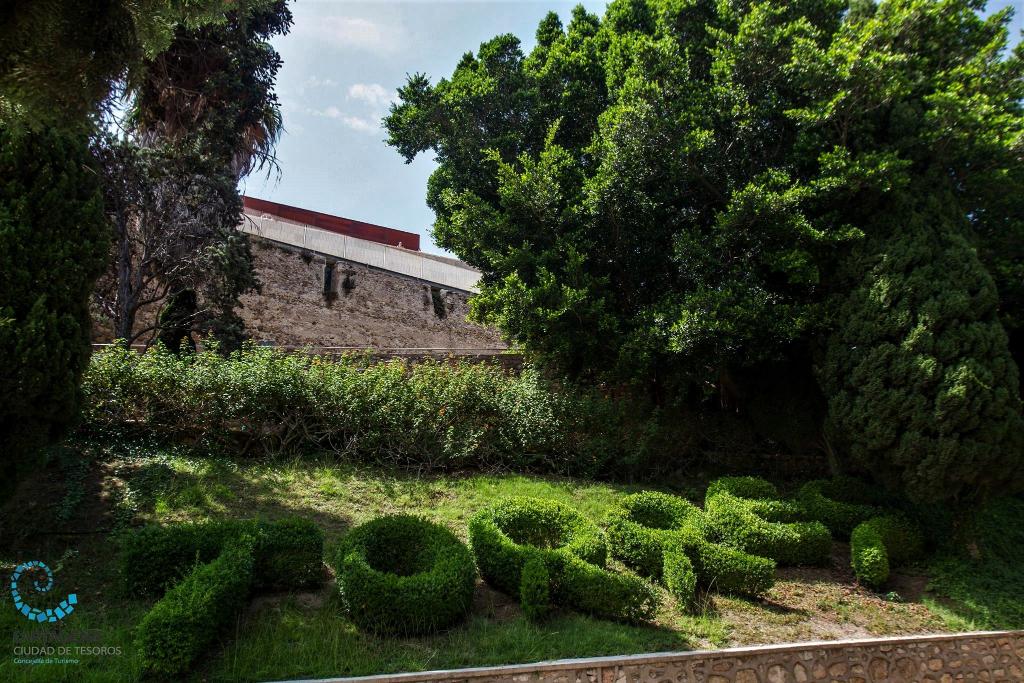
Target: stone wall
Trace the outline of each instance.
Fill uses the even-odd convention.
[[[334,259],[308,250],[286,246],[251,236],[255,269],[262,284],[261,293],[242,295],[239,313],[251,338],[285,347],[339,347],[399,349],[501,349],[506,348],[496,331],[467,321],[469,295],[465,292],[446,289],[405,276],[363,265]],[[159,308],[150,305],[137,316],[136,330],[153,325]],[[99,343],[111,342],[111,326],[98,319],[94,327],[93,341]],[[154,335],[146,334],[139,341],[144,344]]]
[[[524,665],[349,678],[327,679],[333,681],[362,681],[378,683],[409,683],[416,681],[455,683],[489,682],[502,683],[542,682],[547,683],[771,683],[820,681],[858,683],[945,683],[955,681],[1024,681],[1024,631],[1015,631],[807,643],[730,649],[555,661]]]
[[[263,285],[261,293],[242,296],[240,313],[252,338],[289,346],[368,346],[392,348],[505,348],[496,331],[468,322],[468,293],[448,290],[407,277],[363,265],[331,259],[312,252],[282,246],[253,237],[253,251],[256,268]],[[331,280],[325,292],[325,277]]]

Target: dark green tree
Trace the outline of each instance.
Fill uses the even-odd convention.
[[[858,246],[844,264],[842,275],[851,292],[838,298],[836,327],[828,342],[820,373],[829,402],[830,427],[837,443],[844,445],[854,460],[896,491],[901,489],[918,501],[950,500],[965,505],[987,494],[1024,485],[1024,425],[1018,391],[1018,369],[1008,352],[1006,334],[997,314],[998,298],[994,282],[965,237],[965,220],[955,201],[922,193],[919,199],[906,198],[886,212],[873,227],[878,236]]]
[[[89,299],[95,280],[103,270],[109,242],[109,229],[103,211],[103,200],[88,142],[83,136],[49,131],[28,132],[0,126],[0,360],[0,499],[6,498],[17,481],[19,472],[34,461],[39,449],[61,436],[76,419],[79,401],[79,380],[88,361],[91,326]]]
[[[171,44],[179,25],[195,28],[212,23],[224,23],[226,14],[259,10],[275,0],[104,0],[100,2],[82,2],[78,0],[9,0],[0,5],[0,116],[6,117],[16,111],[23,125],[59,125],[65,127],[88,127],[89,120],[110,96],[122,79],[136,77],[145,60],[163,51]]]
[[[613,0],[601,20],[578,8],[565,30],[552,15],[541,22],[534,51],[525,56],[513,36],[498,36],[462,58],[451,77],[432,84],[423,74],[410,77],[386,121],[390,142],[407,160],[432,149],[439,164],[428,185],[427,201],[436,214],[434,237],[484,273],[473,314],[498,324],[508,337],[573,375],[608,375],[639,380],[660,395],[710,386],[725,394],[741,370],[822,344],[838,324],[834,309],[850,282],[838,277],[855,245],[890,239],[878,217],[923,194],[940,199],[958,219],[943,219],[962,249],[977,247],[983,265],[1000,283],[999,315],[1004,322],[1020,319],[1019,252],[1024,70],[1021,51],[1006,53],[1008,10],[981,19],[982,3],[965,0],[858,2],[852,8],[840,0],[746,3],[667,0]],[[977,439],[993,445],[1016,427],[995,417],[1015,403],[994,388],[977,396],[977,404],[990,402],[992,434]],[[967,346],[956,351],[983,364],[1006,358],[1004,346],[979,355]],[[972,285],[951,269],[939,287],[954,293]],[[1011,451],[992,477],[1010,481],[1019,455]],[[969,495],[950,486],[935,486],[934,496]]]
[[[269,41],[273,36],[287,34],[293,19],[286,0],[275,0],[248,11],[229,12],[223,22],[195,27],[179,25],[168,48],[146,61],[138,79],[128,83],[131,102],[129,125],[139,145],[172,148],[202,167],[211,180],[211,204],[222,207],[232,204],[219,189],[231,186],[239,211],[217,211],[217,221],[208,225],[207,239],[185,256],[195,268],[181,269],[157,266],[154,274],[169,293],[171,302],[196,301],[190,321],[183,320],[184,308],[172,305],[169,318],[175,321],[169,333],[177,339],[187,321],[196,332],[212,334],[225,352],[239,347],[245,336],[244,326],[236,310],[241,294],[258,288],[248,239],[236,230],[241,200],[236,188],[237,181],[255,170],[275,167],[274,148],[283,128],[280,107],[273,87],[282,60]],[[176,228],[165,223],[155,232],[174,233]]]

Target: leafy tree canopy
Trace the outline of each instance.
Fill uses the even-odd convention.
[[[840,258],[872,228],[870,218],[888,207],[895,196],[922,188],[950,195],[998,283],[1020,275],[1021,254],[995,245],[1024,243],[1024,186],[1020,160],[1024,144],[1022,52],[1006,53],[1008,10],[981,19],[981,2],[893,0],[881,3],[814,0],[721,3],[708,0],[614,0],[601,19],[577,7],[566,27],[553,12],[540,23],[535,48],[526,56],[514,35],[499,35],[463,57],[452,75],[433,84],[423,73],[410,76],[385,123],[391,144],[408,160],[430,149],[440,163],[427,186],[436,239],[484,272],[474,314],[500,325],[506,335],[574,373],[614,370],[641,377],[716,375],[723,366],[766,359],[827,326],[825,302]],[[1001,289],[1004,321],[1021,318],[1020,285]]]
[[[82,2],[78,0],[11,0],[0,5],[0,116],[15,117],[22,123],[79,126],[108,98],[116,82],[137,72],[145,59],[154,57],[170,45],[178,26],[195,27],[226,22],[226,13],[233,11],[246,15],[250,10],[271,4],[274,0],[119,0],[96,2]]]

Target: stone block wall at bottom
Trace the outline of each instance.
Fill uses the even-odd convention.
[[[485,681],[503,683],[762,683],[838,681],[844,683],[951,683],[955,681],[980,681],[997,682],[1024,681],[1024,632],[1001,632],[813,643],[623,657],[611,657],[470,670],[368,677],[360,680],[382,683],[410,683],[415,680],[441,683],[473,683]]]

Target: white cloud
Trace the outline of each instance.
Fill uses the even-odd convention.
[[[369,84],[361,83],[357,83],[350,86],[347,93],[349,98],[364,102],[376,109],[385,109],[388,105],[397,100],[397,94],[390,91],[380,84],[374,83]]]
[[[292,33],[321,41],[338,48],[353,48],[382,53],[391,53],[402,44],[402,31],[399,27],[385,26],[364,18],[344,16],[327,16],[318,18],[315,22],[297,23]]]
[[[344,125],[356,131],[369,134],[377,133],[380,129],[377,122],[359,117],[353,116],[343,115],[339,118]]]
[[[308,90],[312,91],[329,89],[338,86],[337,82],[329,78],[320,78],[312,74],[304,80],[296,89],[297,93],[301,96]]]
[[[335,106],[329,106],[324,109],[319,109],[305,108],[304,113],[314,116],[326,118],[339,121],[343,125],[358,132],[370,134],[374,134],[380,131],[380,125],[378,120],[374,118],[366,118],[352,115],[345,112]]]

